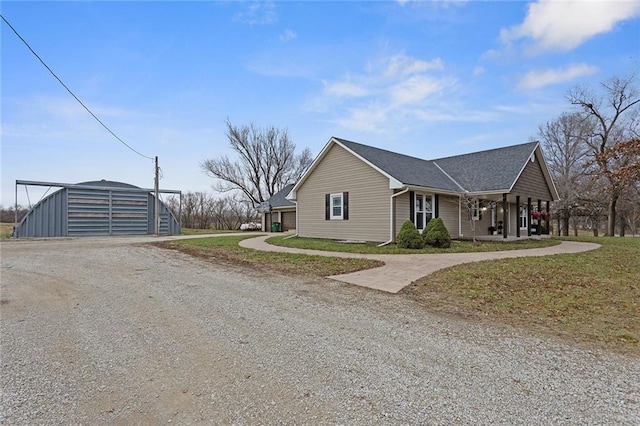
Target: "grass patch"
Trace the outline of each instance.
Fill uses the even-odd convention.
[[[394,244],[378,247],[377,243],[345,243],[333,240],[314,238],[293,237],[289,238],[286,236],[275,236],[267,239],[267,242],[274,245],[306,249],[340,252],[375,254],[417,254],[450,253],[482,252],[526,249],[546,247],[559,244],[559,240],[551,239],[511,241],[507,242],[499,241],[481,241],[475,247],[471,241],[453,241],[451,247],[446,249],[440,248],[427,247],[422,249],[403,249]]]
[[[477,318],[483,317],[509,324],[551,333],[579,342],[587,343],[621,352],[640,354],[640,238],[580,238],[580,240],[602,244],[602,248],[590,252],[534,258],[522,258],[498,260],[463,265],[442,270],[420,280],[403,290],[404,294],[424,303],[430,307],[439,306],[446,311],[478,314]]]
[[[218,234],[238,232],[239,231],[227,230],[204,229],[188,228],[182,228],[181,230],[181,234],[184,235],[193,235],[214,234]]]
[[[382,266],[382,262],[364,259],[349,259],[309,255],[266,252],[243,248],[237,244],[242,240],[248,238],[255,237],[255,234],[245,236],[226,236],[156,243],[156,245],[166,248],[175,249],[203,258],[225,263],[253,267],[289,275],[295,275],[326,276],[353,272],[378,266]]]
[[[8,238],[10,237],[13,230],[13,223],[0,223],[0,239]]]

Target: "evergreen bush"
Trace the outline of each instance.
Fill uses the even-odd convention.
[[[397,246],[401,248],[419,249],[424,247],[424,242],[419,232],[411,221],[406,221],[402,226],[398,234],[397,239]]]
[[[423,233],[424,244],[440,248],[449,248],[451,244],[451,238],[449,233],[441,218],[436,218],[429,221]]]

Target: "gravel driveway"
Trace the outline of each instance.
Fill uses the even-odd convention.
[[[538,340],[511,328],[483,325],[431,313],[404,298],[325,279],[287,278],[259,271],[217,265],[176,252],[117,238],[34,241],[6,241],[1,243],[1,400],[0,423],[7,424],[274,424],[625,424],[640,425],[640,360],[577,348],[554,341]]]

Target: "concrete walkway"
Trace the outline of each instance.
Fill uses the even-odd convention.
[[[394,255],[390,254],[370,254],[335,252],[330,252],[277,246],[269,244],[264,241],[272,235],[263,235],[256,238],[245,239],[239,243],[242,247],[265,251],[283,252],[346,258],[362,258],[383,261],[384,265],[380,267],[347,274],[335,275],[327,278],[392,293],[396,293],[409,284],[440,269],[456,265],[487,260],[522,257],[541,256],[583,252],[596,249],[601,246],[595,243],[562,241],[561,244],[544,248],[490,252]]]

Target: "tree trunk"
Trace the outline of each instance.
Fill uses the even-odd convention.
[[[570,219],[568,214],[564,214],[566,215],[563,215],[563,226],[562,231],[564,236],[569,236],[569,221]]]
[[[619,215],[619,236],[624,237],[626,233],[626,221],[624,216],[623,215]]]
[[[615,236],[616,220],[616,206],[618,198],[618,194],[613,194],[609,202],[608,209],[608,216],[607,229],[606,236]]]

